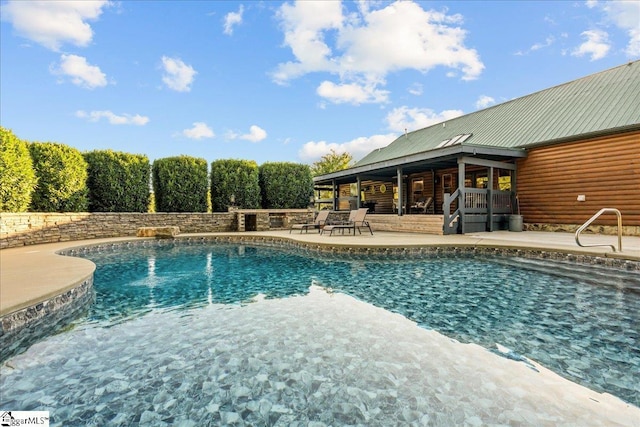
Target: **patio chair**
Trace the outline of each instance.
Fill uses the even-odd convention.
[[[429,198],[419,200],[417,203],[411,206],[411,212],[417,211],[417,213],[424,213],[422,214],[430,213],[434,213],[433,198],[434,197],[427,197]]]
[[[309,228],[316,229],[320,232],[323,226],[326,224],[330,210],[327,209],[319,211],[313,223],[293,224],[290,228],[290,232],[295,229],[300,229],[301,234],[303,230],[307,233]]]
[[[326,225],[322,230],[320,234],[324,234],[325,231],[329,231],[331,236],[334,230],[341,230],[343,234],[345,229],[350,233],[352,229],[355,235],[356,229],[361,235],[361,228],[365,227],[369,229],[372,236],[373,234],[369,222],[365,220],[368,208],[361,208],[356,210],[351,210],[349,218],[346,222],[340,223],[334,223]]]

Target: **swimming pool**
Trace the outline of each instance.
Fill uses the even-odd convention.
[[[513,350],[507,356],[518,359],[520,354],[592,390],[608,392],[638,406],[640,402],[640,295],[632,291],[637,284],[637,274],[581,266],[578,277],[562,271],[564,264],[495,257],[477,258],[462,253],[415,257],[311,254],[305,251],[243,244],[181,244],[162,242],[146,247],[125,248],[121,246],[85,254],[98,265],[95,275],[96,300],[88,314],[67,331],[40,342],[2,367],[1,389],[13,391],[0,397],[0,407],[51,411],[54,421],[67,425],[105,424],[188,425],[224,424],[287,425],[294,423],[385,425],[392,423],[523,423],[552,424],[561,419],[549,401],[510,401],[522,388],[511,370],[543,371],[542,367],[498,358],[482,349],[455,343],[437,333],[498,352],[496,344]],[[502,369],[509,378],[488,380],[473,379],[484,365],[492,376]],[[434,346],[450,356],[443,365],[443,352],[434,357]],[[592,425],[595,421],[585,412],[582,417]],[[461,398],[471,390],[476,399]],[[540,272],[551,267],[555,274]]]

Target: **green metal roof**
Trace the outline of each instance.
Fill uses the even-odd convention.
[[[634,61],[614,68],[453,119],[402,135],[386,147],[374,150],[357,163],[356,167],[400,158],[431,150],[442,149],[443,141],[450,140],[460,135],[469,135],[462,145],[524,149],[534,145],[557,142],[640,127],[640,61]]]

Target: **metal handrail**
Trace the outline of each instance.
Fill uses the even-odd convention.
[[[580,233],[585,229],[594,221],[601,215],[605,213],[615,213],[617,217],[618,243],[618,251],[622,253],[622,217],[621,213],[618,209],[612,208],[603,208],[594,215],[580,227],[578,229],[575,234],[575,239],[578,246],[585,247],[610,246],[615,253],[616,249],[614,245],[604,244],[581,244],[579,240]]]

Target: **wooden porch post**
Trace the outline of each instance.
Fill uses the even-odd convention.
[[[492,199],[493,191],[493,184],[494,168],[489,166],[488,176],[487,197],[487,213],[488,231],[493,232],[493,197]]]
[[[357,196],[357,201],[356,208],[360,208],[362,206],[361,203],[362,203],[361,198],[361,193],[362,195],[361,188],[361,178],[359,175],[355,178],[357,178],[357,190],[356,188]]]
[[[404,197],[403,193],[402,172],[402,168],[398,166],[397,171],[397,177],[398,199],[397,205],[398,209],[398,216],[402,216],[403,214],[403,201]]]
[[[458,161],[458,187],[459,191],[458,208],[459,214],[458,229],[458,233],[464,234],[465,201],[466,199],[465,189],[465,185],[466,171],[465,164],[463,159],[459,158]]]
[[[332,184],[333,202],[332,210],[335,211],[337,210],[337,203],[339,195],[339,190],[336,185],[336,181],[334,180],[332,180]]]

